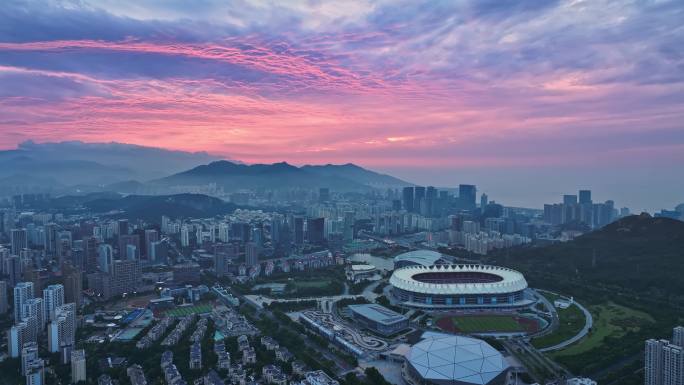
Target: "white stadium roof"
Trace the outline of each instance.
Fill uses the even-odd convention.
[[[411,262],[425,266],[430,266],[435,264],[442,257],[441,253],[430,250],[416,250],[400,254],[394,257],[394,263],[405,261]]]
[[[424,379],[433,383],[446,385],[453,384],[471,384],[486,385],[510,367],[501,353],[482,340],[467,337],[452,335],[431,333],[427,338],[412,346],[406,357],[408,364]]]
[[[433,266],[410,266],[395,270],[390,278],[389,283],[396,288],[416,293],[451,295],[474,294],[505,294],[525,290],[528,286],[523,274],[511,269],[488,265],[435,265]],[[421,282],[413,278],[416,274],[427,273],[439,273],[442,272],[448,273],[455,272],[461,272],[466,273],[471,272],[491,274],[501,277],[501,281],[495,282],[469,283],[431,283]]]

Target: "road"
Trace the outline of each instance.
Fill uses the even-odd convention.
[[[374,291],[376,287],[383,282],[385,282],[384,280],[380,280],[374,282],[367,286],[366,286],[362,292],[362,296],[367,300],[374,303],[375,299],[380,295],[374,292]]]
[[[584,314],[585,318],[585,324],[581,331],[571,338],[553,346],[541,349],[538,351],[545,352],[559,350],[564,348],[578,341],[586,336],[589,332],[593,326],[593,318],[591,314],[584,306],[577,302],[574,302],[575,306],[576,304]]]
[[[544,304],[551,314],[552,318],[551,320],[551,324],[546,328],[533,336],[531,337],[540,337],[544,335],[548,334],[556,330],[558,327],[559,320],[558,319],[558,314],[556,310],[554,305],[544,296],[540,292],[541,290],[536,290],[538,297]]]

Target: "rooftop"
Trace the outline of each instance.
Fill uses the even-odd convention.
[[[351,311],[371,320],[379,323],[388,324],[406,320],[406,317],[392,310],[376,304],[359,304],[357,305],[350,305],[348,306]]]

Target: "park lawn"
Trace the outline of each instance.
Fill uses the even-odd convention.
[[[452,321],[457,329],[465,333],[486,332],[515,332],[524,331],[525,327],[516,321],[513,316],[508,316],[486,315],[484,316],[456,316],[452,317]]]
[[[295,287],[300,288],[321,288],[326,287],[331,284],[331,280],[295,280],[292,282]]]
[[[613,303],[607,303],[590,307],[594,322],[592,330],[587,336],[578,342],[562,350],[552,353],[552,357],[557,357],[570,356],[584,353],[593,349],[601,345],[606,338],[610,337],[619,338],[631,331],[636,332],[645,324],[656,322],[649,314],[633,309]]]
[[[559,326],[557,330],[552,333],[532,340],[532,345],[537,348],[543,348],[553,346],[566,340],[574,336],[581,331],[585,324],[585,319],[584,314],[578,306],[573,304],[566,309],[557,309],[559,318]]]

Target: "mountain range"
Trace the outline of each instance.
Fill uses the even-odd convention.
[[[89,143],[78,141],[51,143],[36,143],[31,140],[18,144],[16,149],[0,151],[0,184],[22,187],[42,186],[60,189],[70,186],[85,185],[99,186],[115,182],[130,180],[148,180],[170,175],[209,162],[220,159],[203,152],[186,152],[112,142],[108,143]]]
[[[338,191],[368,191],[374,188],[382,188],[410,186],[411,184],[388,175],[378,173],[365,169],[353,164],[335,165],[330,164],[319,166],[308,165],[297,167],[284,162],[271,164],[257,164],[251,165],[239,164],[223,160],[196,167],[190,170],[150,182],[153,184],[169,186],[193,185],[214,183],[228,191],[247,189],[315,188],[326,187]]]
[[[52,143],[38,143],[27,141],[18,145],[16,149],[0,151],[0,196],[31,192],[50,192],[54,195],[110,191],[128,194],[157,195],[167,193],[169,187],[178,187],[181,192],[184,186],[215,184],[228,192],[243,189],[276,189],[328,187],[336,191],[366,191],[407,186],[411,184],[391,176],[374,172],[350,163],[341,165],[309,165],[298,167],[285,163],[247,165],[235,160],[223,159],[204,152],[185,152],[113,142],[109,143],[90,143],[75,141]]]

